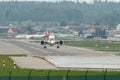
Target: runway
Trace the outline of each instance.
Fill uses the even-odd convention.
[[[46,59],[55,65],[60,68],[73,68],[80,69],[78,68],[85,69],[107,69],[105,68],[110,69],[120,69],[120,61],[119,63],[120,59],[120,56],[104,56],[106,57],[102,56],[98,57],[92,56],[94,57],[90,56],[92,57],[87,57],[73,56],[63,56],[65,57],[61,56],[63,57],[59,56],[50,56],[52,57],[48,56],[50,57],[46,57]]]
[[[49,48],[45,49],[38,43],[33,43],[29,42],[26,40],[9,40],[5,39],[7,40],[0,40],[0,45],[1,43],[0,48],[3,50],[0,50],[0,54],[25,54],[31,56],[35,56],[40,57],[41,61],[42,62],[43,62],[41,58],[42,56],[46,62],[48,64],[44,66],[51,65],[59,69],[59,68],[63,67],[64,68],[71,68],[69,67],[73,68],[110,68],[111,65],[111,68],[120,68],[116,66],[120,66],[120,63],[113,64],[116,57],[117,59],[116,61],[120,61],[120,58],[117,58],[117,56],[114,54],[110,52],[109,53],[104,52],[94,51],[89,49],[74,47],[66,46],[64,45],[59,48],[61,49],[57,49],[56,46],[50,47],[51,46],[46,46]],[[110,56],[110,64],[109,62],[108,65],[111,64],[109,67],[107,65],[107,63],[104,63],[104,61],[106,61],[107,61]],[[33,62],[37,59],[34,58],[33,57],[34,61],[28,64],[32,66],[31,63],[35,63]],[[19,66],[20,65],[21,65],[22,62],[18,61],[17,61]],[[39,67],[41,64],[42,63],[37,63],[40,64],[35,66],[39,66],[36,68],[39,69]],[[78,66],[78,64],[83,64],[85,65],[83,66]],[[102,65],[98,65],[99,63],[102,64],[103,67],[99,67]],[[15,61],[18,60],[17,58],[14,58]],[[103,62],[103,57],[106,57]],[[97,60],[99,62],[94,62]],[[7,49],[5,48],[3,47],[7,47]],[[32,59],[32,58],[28,58],[28,59]],[[116,67],[112,67],[112,65],[114,66]],[[21,66],[19,67],[24,67],[22,66]],[[42,69],[41,66],[40,69]],[[27,62],[26,60],[26,62],[25,65]],[[20,58],[18,59],[20,60]],[[62,64],[61,62],[62,60]],[[23,63],[22,65],[24,65]],[[50,69],[49,67],[48,69]],[[81,62],[82,60],[82,63]],[[87,62],[89,63],[86,63]],[[94,67],[95,66],[97,67]]]
[[[88,49],[76,47],[64,46],[66,45],[61,46],[58,50],[56,47],[57,46],[54,46],[50,47],[52,46],[47,46],[47,49],[44,49],[43,46],[42,46],[38,43],[31,43],[25,40],[2,40],[2,42],[4,42],[6,44],[12,44],[13,47],[13,45],[20,48],[16,50],[22,49],[26,51],[27,52],[22,52],[29,55],[45,56],[109,56],[113,55],[110,53],[106,53],[98,51],[95,51]],[[16,51],[15,47],[13,50],[13,48],[9,46],[9,49],[12,50]]]

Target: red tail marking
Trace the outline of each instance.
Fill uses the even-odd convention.
[[[46,34],[45,32],[45,37],[48,37],[50,34],[50,29]]]

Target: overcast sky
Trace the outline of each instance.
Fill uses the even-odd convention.
[[[53,2],[60,1],[64,1],[62,0],[0,0],[1,1],[42,1]],[[95,0],[65,0],[68,1],[77,1],[81,2],[85,1],[86,2],[91,3]],[[108,1],[116,2],[120,2],[120,0],[107,0]],[[101,0],[101,1],[105,1],[105,0]]]
[[[62,0],[27,0],[30,1],[54,1],[52,2],[59,1],[64,1]],[[80,1],[80,2],[84,1],[89,2],[93,2],[95,0],[65,0],[68,1]],[[116,2],[120,2],[120,0],[107,0],[109,1]],[[102,0],[100,1],[104,1],[106,0]]]

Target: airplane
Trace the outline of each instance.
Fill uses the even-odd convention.
[[[59,47],[63,45],[63,41],[56,41],[55,39],[55,35],[52,33],[51,33],[48,38],[48,41],[41,41],[41,46],[42,44],[43,48],[47,48],[47,44],[51,46],[57,45],[57,48],[61,48]]]
[[[30,35],[26,34],[21,34],[14,37],[17,38],[28,39],[39,38],[48,37],[50,35],[50,31],[46,32],[46,33],[41,35],[37,34]]]

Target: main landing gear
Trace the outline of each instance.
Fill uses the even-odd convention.
[[[58,48],[60,48],[59,44],[57,47]]]
[[[47,48],[46,44],[43,48]]]

